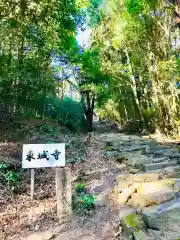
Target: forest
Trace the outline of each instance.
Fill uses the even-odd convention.
[[[132,128],[132,131],[141,131],[146,130],[152,132],[158,130],[165,135],[178,135],[180,122],[179,107],[180,107],[179,94],[180,81],[179,76],[179,48],[180,44],[179,35],[179,1],[125,0],[120,1],[112,0],[105,1],[97,0],[88,1],[62,0],[42,1],[36,0],[32,1],[20,0],[7,1],[3,0],[0,4],[0,22],[1,26],[0,37],[1,48],[0,61],[0,84],[1,116],[2,120],[16,115],[33,116],[42,118],[46,116],[57,118],[61,123],[66,124],[76,130],[83,125],[88,131],[92,130],[92,123],[93,110],[102,119],[106,119],[122,127]],[[64,97],[58,97],[57,93],[63,89],[63,82],[73,75],[76,80],[76,86],[81,96],[80,104],[75,111],[71,104],[65,111],[60,103]],[[79,45],[76,39],[78,29],[82,31],[90,27],[89,46],[85,47]],[[64,65],[72,72],[61,77],[60,73]],[[52,67],[52,60],[56,59],[56,67]],[[76,125],[72,127],[71,118]]]

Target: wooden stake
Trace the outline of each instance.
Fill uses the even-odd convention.
[[[64,204],[64,182],[65,184],[64,168],[56,168],[56,190],[57,206],[57,217],[61,220],[64,216],[66,212],[66,206]]]
[[[65,168],[56,168],[56,189],[57,207],[57,217],[61,220],[68,215],[70,215],[72,212],[72,197],[71,178],[71,169],[69,168]]]
[[[31,196],[31,200],[33,200],[34,194],[34,188],[35,174],[35,170],[33,169],[31,169],[31,194],[30,192]]]
[[[67,167],[65,169],[65,174],[66,180],[65,185],[66,183],[65,187],[66,191],[66,199],[67,203],[66,208],[66,212],[69,216],[72,212],[72,193],[71,178],[71,168]]]

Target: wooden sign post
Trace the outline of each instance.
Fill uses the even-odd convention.
[[[71,177],[71,169],[66,167],[65,166],[65,144],[60,144],[31,144],[23,145],[23,151],[22,168],[31,168],[31,200],[33,200],[34,192],[35,170],[36,168],[40,168],[51,167],[56,168],[56,187],[57,209],[57,215],[59,219],[60,219],[72,213],[72,200]]]
[[[34,188],[35,174],[35,170],[33,169],[31,169],[31,191],[30,189],[31,193],[30,196],[31,194],[31,200],[33,200],[34,194]]]

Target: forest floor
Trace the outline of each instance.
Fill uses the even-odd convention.
[[[72,166],[72,182],[73,186],[79,176],[83,176],[83,181],[91,193],[96,196],[96,207],[87,218],[85,218],[74,213],[71,217],[66,218],[63,223],[60,224],[56,216],[55,177],[55,173],[54,169],[42,169],[36,170],[35,185],[35,193],[34,200],[30,201],[30,171],[28,170],[21,174],[20,190],[15,194],[11,194],[7,191],[0,190],[0,240],[51,240],[49,239],[64,240],[90,240],[97,239],[95,240],[131,239],[121,230],[119,217],[120,207],[112,191],[116,184],[116,176],[129,173],[133,167],[128,167],[126,163],[117,161],[111,153],[107,151],[105,141],[101,141],[103,131],[110,130],[102,127],[101,131],[95,132],[90,139],[84,135],[79,135],[71,134],[62,128],[56,123],[43,122],[43,125],[51,126],[52,131],[45,131],[42,127],[42,121],[34,121],[20,122],[16,130],[14,125],[1,126],[1,136],[0,143],[1,161],[10,162],[19,167],[21,164],[22,144],[27,143],[38,143],[65,142],[68,147],[66,150],[66,157],[69,161],[73,159],[77,162]],[[135,140],[147,142],[148,140],[133,136],[123,134],[113,133],[118,135],[120,140],[126,142],[128,138],[129,147],[133,146]],[[168,148],[177,150],[177,146],[172,143],[168,143]],[[103,135],[103,139],[111,139],[112,129],[110,133]]]

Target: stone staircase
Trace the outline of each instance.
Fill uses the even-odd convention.
[[[126,164],[126,171],[122,174],[116,177],[116,186],[113,191],[120,209],[119,217],[121,225],[128,235],[128,239],[143,240],[180,240],[180,152],[176,147],[163,146],[150,139],[143,139],[137,136],[133,136],[115,133],[108,133],[100,136],[99,138],[104,144],[105,154],[107,158],[113,158],[121,164]]]

